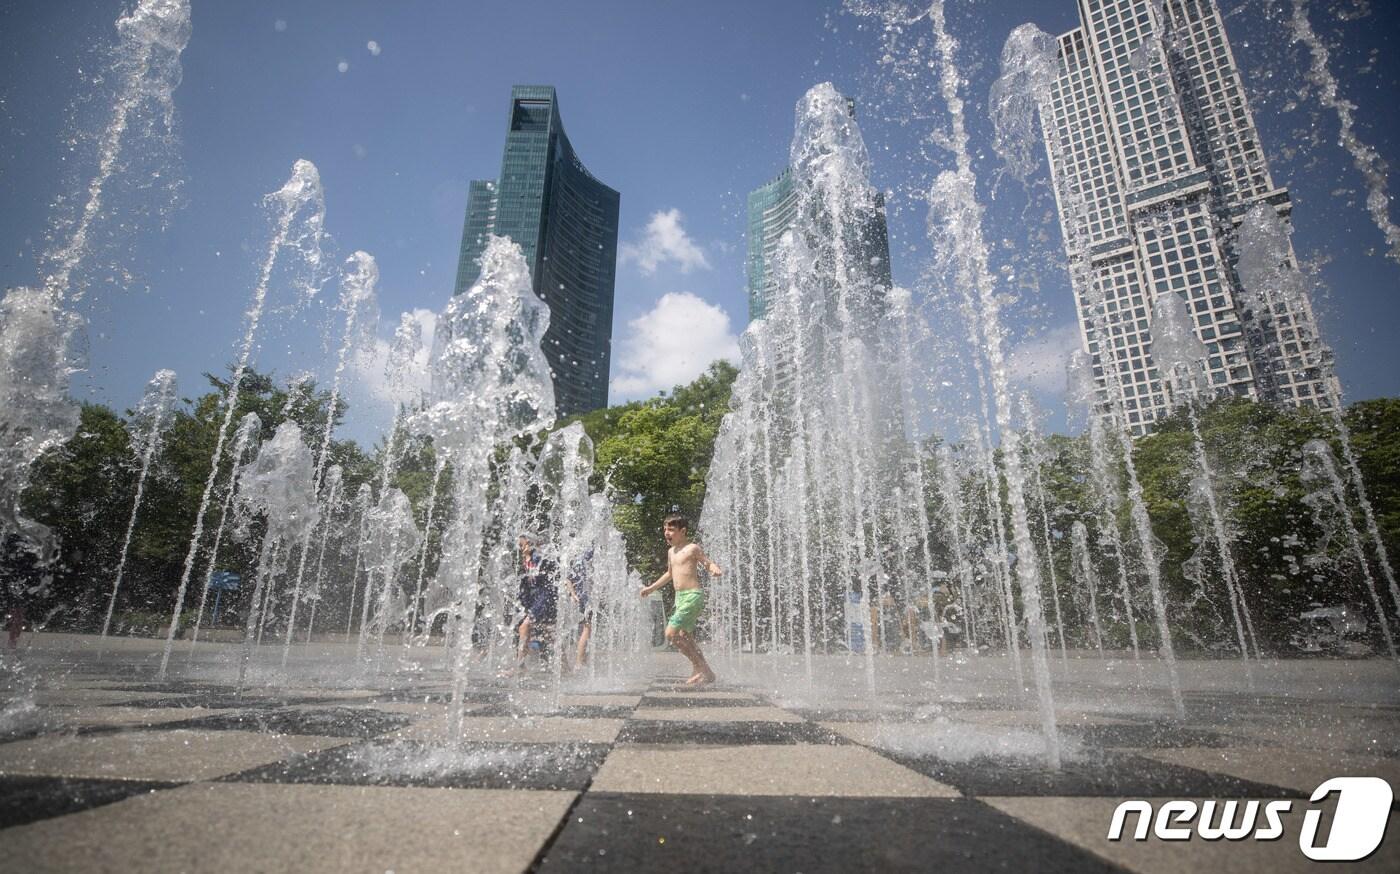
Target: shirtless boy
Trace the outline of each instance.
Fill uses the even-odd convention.
[[[695,624],[705,605],[706,597],[698,581],[697,567],[703,565],[711,575],[719,576],[722,572],[718,565],[708,558],[699,545],[689,540],[688,519],[679,515],[672,515],[664,521],[663,534],[668,545],[668,570],[654,583],[641,589],[639,594],[643,599],[669,582],[675,586],[675,608],[667,623],[664,636],[692,663],[694,673],[685,683],[690,686],[703,686],[714,682],[716,677],[701,652],[694,635]]]

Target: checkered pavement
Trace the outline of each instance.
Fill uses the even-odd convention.
[[[1283,748],[1268,731],[1268,705],[1246,723],[1177,725],[1089,712],[1063,716],[1067,763],[1057,772],[984,746],[1000,739],[1034,738],[1035,714],[994,699],[940,706],[934,715],[851,705],[782,707],[769,694],[729,684],[691,692],[669,677],[599,693],[565,693],[554,707],[540,687],[484,683],[469,693],[461,744],[445,748],[447,688],[425,682],[402,690],[274,690],[240,697],[230,688],[198,682],[144,683],[88,675],[40,691],[40,718],[0,739],[0,861],[13,871],[192,870],[405,871],[642,870],[665,864],[693,871],[983,870],[987,869],[1184,871],[1205,866],[1275,872],[1307,866],[1295,843],[1110,843],[1104,838],[1113,808],[1126,798],[1301,798],[1341,764],[1400,783],[1400,758],[1298,744]],[[1393,836],[1362,866],[1396,870],[1400,839]],[[930,734],[946,742],[930,754]],[[1380,718],[1394,732],[1395,713]]]

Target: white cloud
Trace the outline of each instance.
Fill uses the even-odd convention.
[[[616,375],[611,384],[611,391],[616,400],[644,397],[695,380],[714,360],[723,359],[738,363],[740,355],[737,337],[732,331],[728,314],[722,309],[689,292],[672,292],[661,297],[650,311],[628,323],[629,333],[618,345]]]
[[[393,339],[379,336],[362,348],[352,363],[353,374],[367,400],[371,403],[382,408],[393,409],[399,402],[418,397],[428,389],[428,365],[437,313],[426,308],[416,308],[409,314],[418,325],[421,332],[422,344],[405,376],[403,386],[397,386],[386,371]]]
[[[1049,329],[1043,333],[1012,348],[1008,355],[1008,375],[1013,382],[1031,390],[1051,395],[1063,395],[1066,389],[1066,364],[1070,351],[1079,346],[1079,334],[1076,324],[1066,324]]]
[[[677,208],[655,212],[649,220],[643,239],[636,243],[625,243],[620,246],[621,259],[624,263],[635,262],[644,275],[652,275],[660,265],[670,262],[675,263],[682,274],[696,268],[710,269],[710,264],[704,252],[686,232],[682,225],[683,216]]]

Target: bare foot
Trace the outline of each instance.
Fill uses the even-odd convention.
[[[683,685],[688,687],[696,685],[704,681],[704,673],[697,672],[686,680]]]
[[[712,672],[707,672],[703,673],[698,673],[685,682],[689,687],[696,688],[712,684],[716,681],[716,675]]]

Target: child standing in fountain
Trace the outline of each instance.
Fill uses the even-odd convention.
[[[669,582],[675,587],[675,608],[667,623],[664,636],[692,663],[694,673],[685,683],[691,687],[712,684],[717,678],[704,658],[694,634],[696,622],[705,605],[706,597],[700,586],[697,568],[703,565],[711,575],[719,576],[723,570],[706,556],[699,544],[689,541],[689,522],[683,515],[671,515],[663,523],[663,535],[668,545],[668,570],[654,583],[639,590],[643,599]]]

